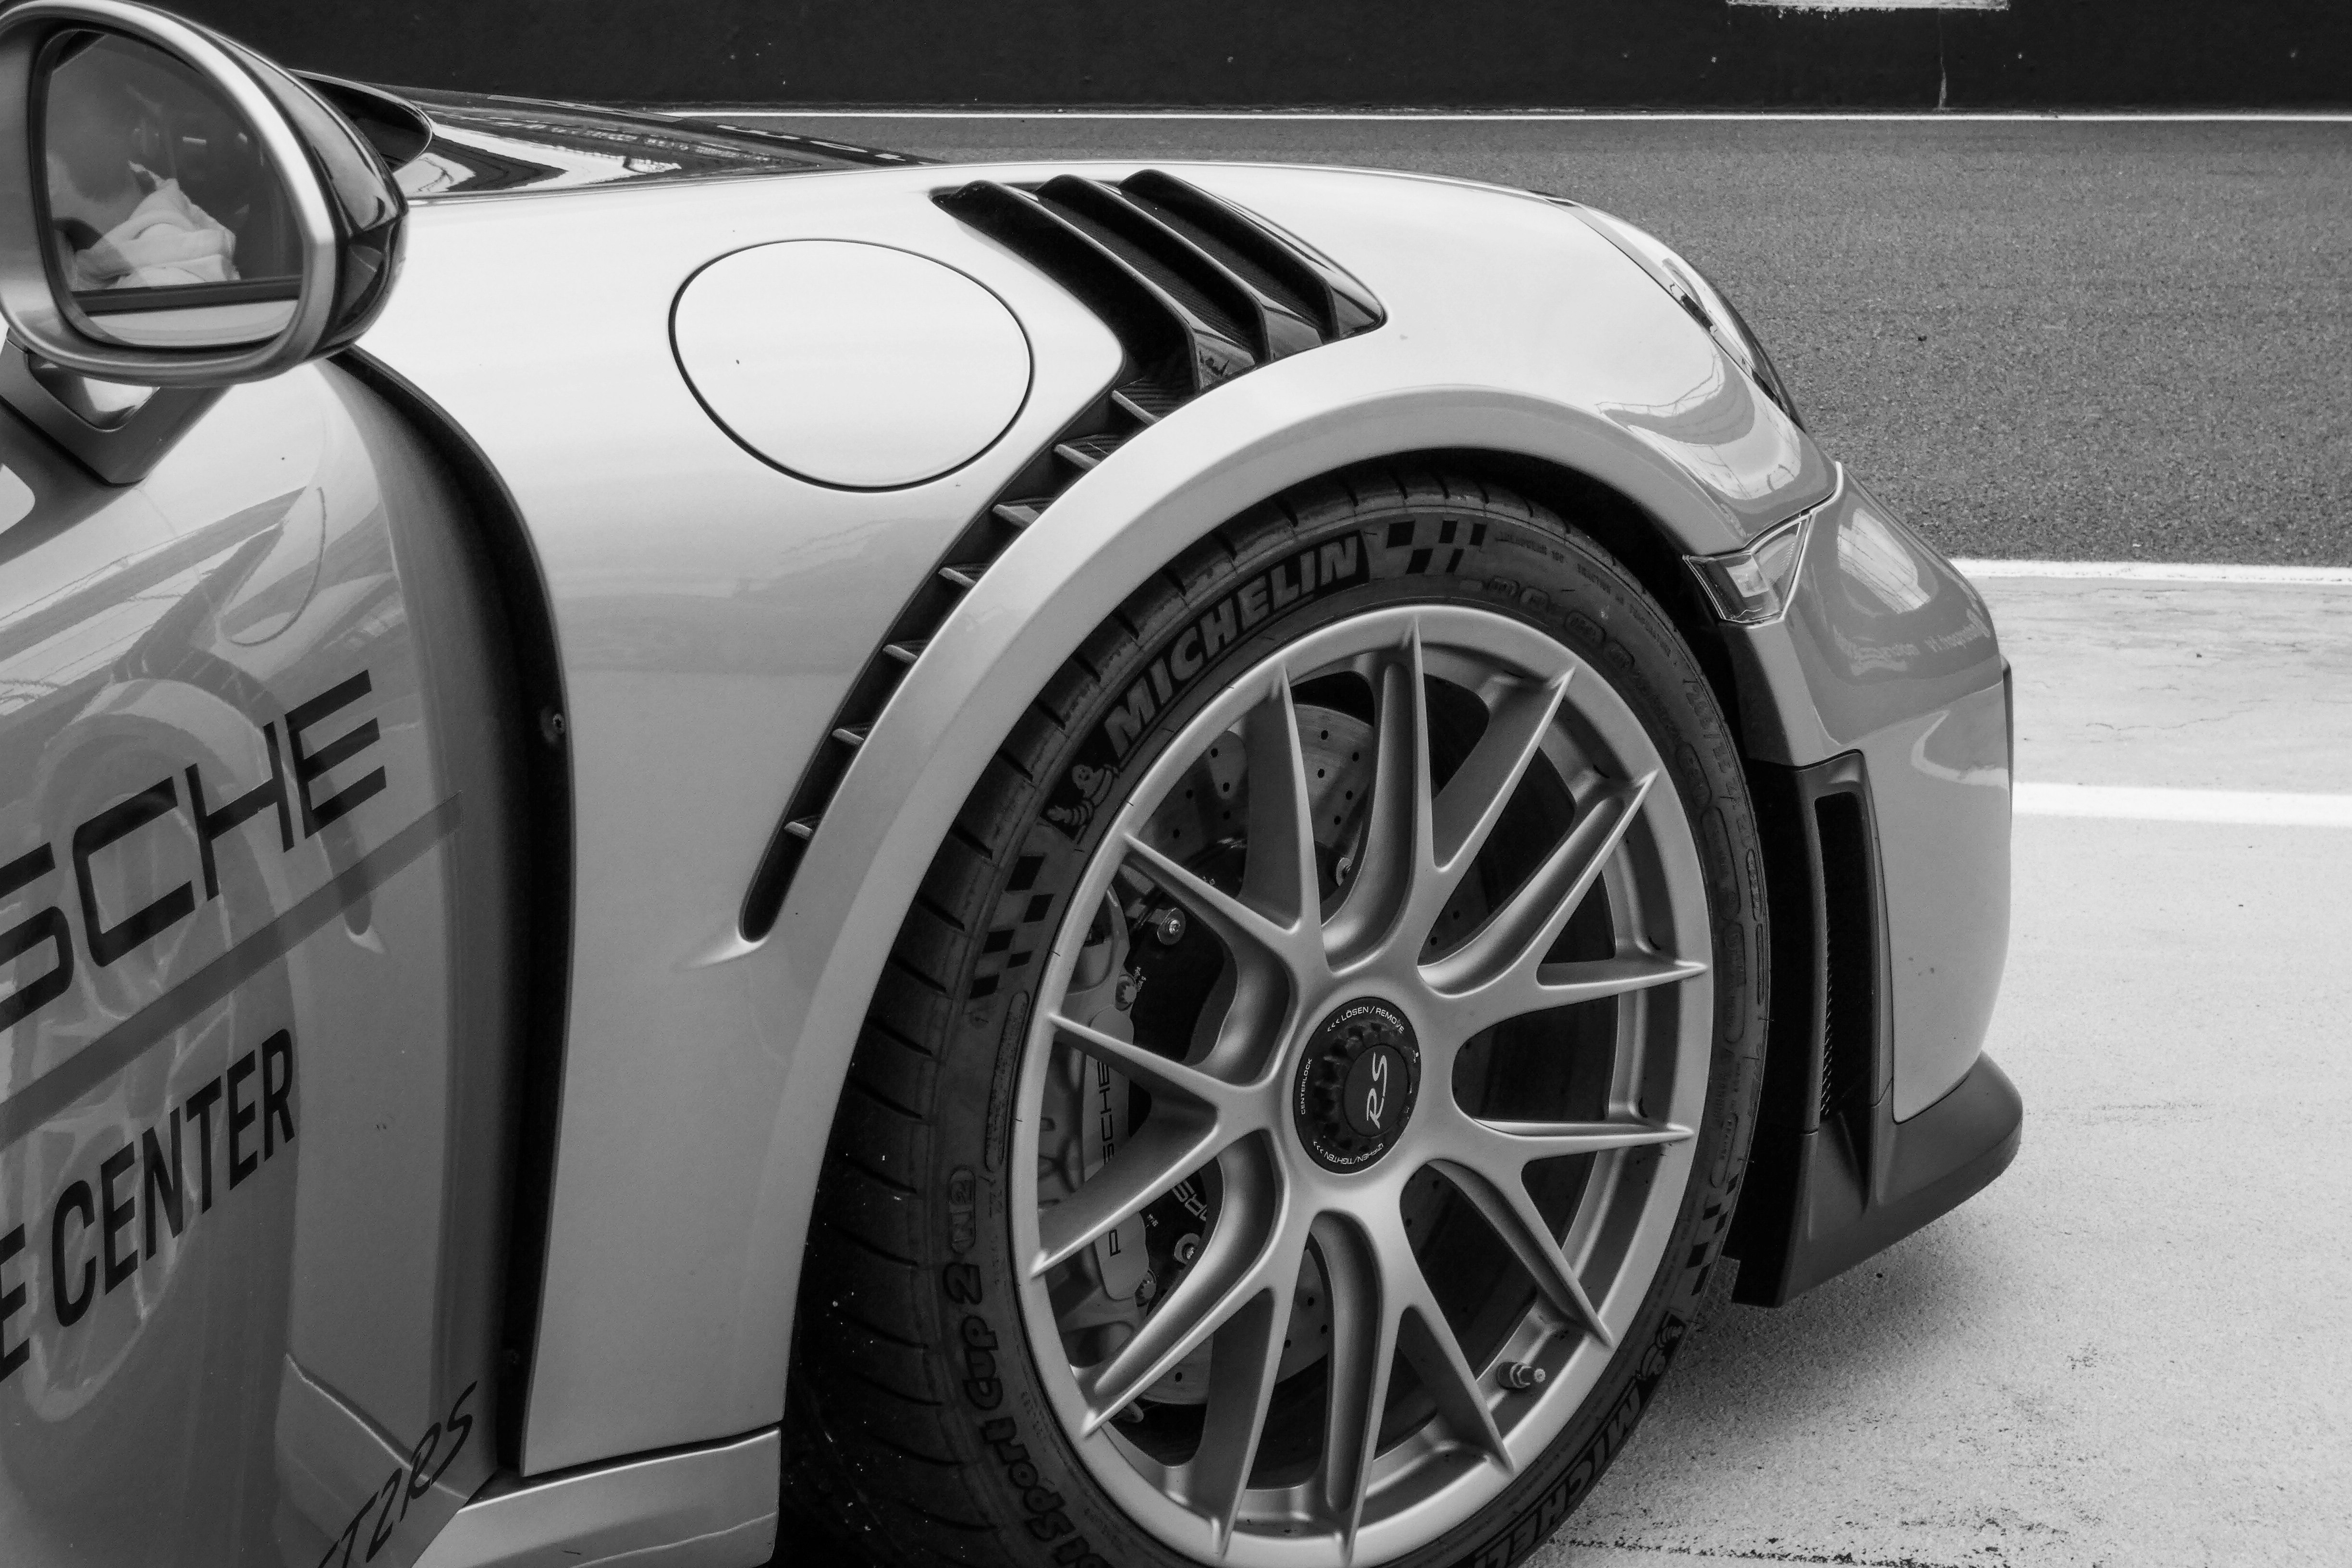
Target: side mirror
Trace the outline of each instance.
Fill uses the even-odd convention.
[[[397,268],[404,204],[382,160],[347,121],[308,86],[240,46],[189,21],[121,0],[35,0],[0,14],[0,306],[13,338],[0,393],[57,436],[53,421],[20,405],[29,386],[42,389],[76,420],[101,433],[141,422],[145,403],[187,409],[189,397],[139,396],[136,389],[211,389],[268,377],[353,340],[381,310]]]

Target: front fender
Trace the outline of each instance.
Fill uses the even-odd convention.
[[[400,295],[364,346],[478,447],[513,500],[543,574],[562,677],[576,807],[573,952],[547,1243],[521,1468],[531,1475],[669,1446],[729,1438],[779,1418],[807,1205],[859,1019],[920,874],[982,766],[1048,675],[1136,585],[1200,536],[1290,484],[1366,459],[1444,447],[1512,453],[1577,469],[1632,498],[1685,553],[1726,551],[1830,491],[1829,464],[1667,296],[1569,212],[1525,194],[1345,171],[1181,164],[1175,170],[1340,258],[1388,312],[1381,328],[1258,368],[1155,423],[1063,492],[965,597],[885,710],[803,856],[778,922],[757,942],[740,935],[737,912],[798,775],[862,667],[958,534],[1119,368],[1112,335],[1053,279],[932,204],[943,175],[929,169],[444,204],[417,213]],[[1038,366],[1030,403],[997,448],[944,479],[894,492],[826,490],[762,465],[711,423],[677,374],[667,314],[680,283],[714,255],[795,237],[877,240],[946,260],[999,294],[1024,321]],[[1063,168],[958,168],[950,179],[1042,180]],[[520,256],[562,256],[563,267],[516,267]]]

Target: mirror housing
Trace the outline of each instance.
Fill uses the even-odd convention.
[[[84,398],[57,396],[63,374],[122,388],[213,389],[271,376],[352,342],[381,311],[397,270],[405,204],[380,157],[344,117],[303,82],[236,43],[192,22],[123,0],[35,0],[0,14],[0,308],[15,339],[0,375],[0,394],[59,438],[77,426],[92,431],[95,444],[143,421],[146,408],[131,399],[100,396],[93,406],[129,404],[127,411],[92,424]],[[49,207],[54,178],[45,142],[50,75],[79,48],[84,34],[158,51],[249,137],[282,196],[279,248],[293,264],[289,310],[257,310],[249,299],[214,304],[202,297],[157,311],[135,342],[104,331],[77,301],[100,297],[70,285]],[[189,397],[157,395],[143,400],[183,427],[194,412]],[[205,329],[206,317],[262,323],[250,333]],[[25,409],[18,395],[46,388],[55,409]],[[125,482],[83,449],[90,442],[65,441],[105,478]],[[143,289],[169,307],[175,289]],[[132,163],[143,184],[158,177]],[[194,331],[167,330],[193,320]]]

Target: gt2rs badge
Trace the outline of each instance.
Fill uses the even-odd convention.
[[[1242,582],[1192,619],[1107,710],[1064,778],[1057,783],[1043,814],[1044,819],[1074,840],[1083,834],[1111,789],[1118,767],[1157,720],[1227,647],[1251,635],[1269,620],[1333,591],[1369,580],[1368,563],[1360,536],[1352,533],[1311,544]]]

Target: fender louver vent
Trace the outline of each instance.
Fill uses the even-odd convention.
[[[747,893],[740,924],[748,940],[772,930],[802,857],[852,759],[902,679],[956,605],[1006,547],[1066,488],[1140,430],[1205,392],[1262,364],[1377,327],[1383,316],[1370,294],[1338,267],[1223,199],[1159,171],[1141,171],[1115,185],[1069,174],[1031,188],[980,180],[934,197],[941,208],[1042,268],[1106,322],[1125,353],[1110,391],[1086,410],[970,524],[902,612],[855,683],[803,775]]]
[[[1162,173],[1145,170],[1116,186],[1074,175],[1058,176],[1033,190],[981,181],[937,198],[942,208],[1013,248],[1061,282],[1112,327],[1129,354],[1130,384],[1150,397],[1183,400],[1265,363],[1362,331],[1381,320],[1376,304],[1354,279],[1222,199]]]

